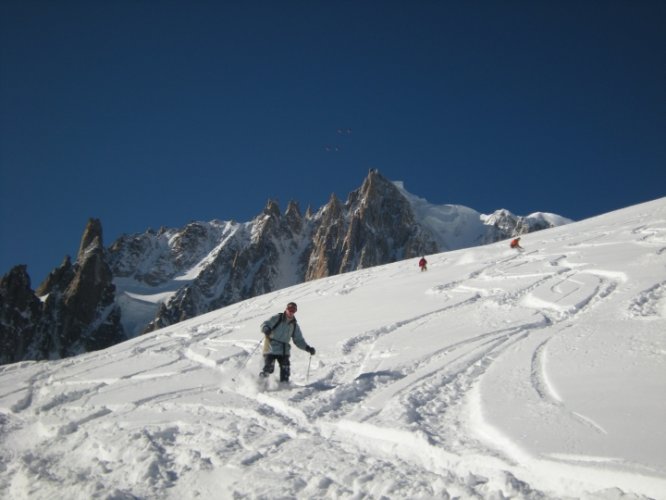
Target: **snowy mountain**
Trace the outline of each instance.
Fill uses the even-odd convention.
[[[243,300],[310,280],[454,249],[485,244],[572,221],[549,213],[518,217],[504,209],[486,216],[464,206],[434,205],[407,192],[401,182],[391,182],[372,169],[360,188],[350,193],[344,204],[333,194],[328,203],[315,212],[308,210],[303,216],[296,202],[290,202],[283,214],[275,201],[269,201],[263,211],[251,221],[243,223],[228,221],[193,222],[181,229],[167,229],[123,236],[104,250],[100,220],[91,220],[82,241],[98,241],[94,260],[90,261],[83,245],[74,264],[67,258],[36,291],[45,304],[40,307],[38,297],[32,297],[25,269],[15,269],[0,285],[0,343],[6,347],[0,363],[31,359],[51,359],[109,346],[121,340],[176,323]],[[86,268],[97,270],[97,280],[81,280],[81,274]],[[89,288],[92,281],[99,284],[99,291]]]
[[[0,497],[16,499],[67,499],[396,498],[505,498],[666,499],[666,198],[594,218],[523,236],[524,252],[509,249],[505,242],[430,255],[428,271],[422,272],[409,260],[316,279],[233,304],[97,352],[57,361],[19,363],[0,367]],[[272,378],[266,386],[259,383],[261,322],[283,309],[289,300],[299,303],[298,321],[316,356],[294,348],[292,355],[292,386],[282,387]]]
[[[535,214],[527,217],[517,217],[504,209],[488,217],[463,206],[436,206],[407,192],[401,182],[391,183],[376,170],[371,170],[360,188],[352,192],[344,204],[334,195],[319,211],[302,216],[296,203],[291,201],[283,215],[275,201],[269,201],[262,213],[249,223],[242,224],[229,222],[193,223],[180,231],[170,230],[123,237],[112,245],[109,253],[126,330],[131,335],[139,334],[152,319],[149,330],[169,325],[248,298],[306,281],[442,251],[484,244],[545,228],[572,222],[556,215]]]
[[[512,237],[566,224],[571,223],[570,219],[554,214],[538,212],[525,216],[517,216],[505,209],[496,210],[493,214],[488,215],[482,214],[470,208],[459,205],[434,205],[406,191],[402,182],[396,180],[394,184],[409,203],[417,221],[436,241],[438,251],[453,250],[491,243]]]

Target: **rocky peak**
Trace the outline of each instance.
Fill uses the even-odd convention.
[[[368,174],[361,187],[360,190],[364,197],[369,197],[375,195],[379,192],[383,193],[387,191],[392,191],[396,189],[393,183],[380,174],[379,170],[375,169],[370,169]]]
[[[267,204],[262,213],[269,216],[273,218],[277,218],[279,219],[281,214],[278,202],[276,200],[268,199]]]
[[[485,242],[493,242],[528,233],[553,227],[570,222],[570,220],[551,214],[538,213],[526,216],[517,216],[508,210],[504,209],[500,209],[495,211],[490,215],[484,217],[484,222],[491,230]]]
[[[371,169],[361,187],[350,194],[344,207],[333,193],[327,205],[318,213],[318,225],[313,237],[313,246],[308,265],[306,279],[314,279],[376,265],[435,251],[437,247],[435,242],[421,229],[416,221],[409,202],[395,185],[382,176],[377,169]]]
[[[98,306],[102,305],[105,307],[113,303],[115,288],[112,283],[113,277],[110,267],[106,261],[102,238],[102,232],[101,223],[96,219],[90,219],[82,238],[74,276],[65,291],[63,296],[65,305],[76,314],[83,323],[88,323],[96,316]]]
[[[24,266],[16,268],[0,284],[2,309],[0,313],[0,337],[6,346],[11,346],[11,360],[6,356],[0,357],[0,361],[7,362],[28,359],[51,359],[104,348],[126,339],[120,322],[120,308],[115,302],[115,288],[112,282],[113,275],[106,261],[102,238],[101,225],[98,220],[91,219],[83,234],[77,261],[73,266],[69,257],[65,258],[61,266],[52,272],[39,288],[38,293],[44,297],[42,302],[30,288],[30,281]]]
[[[289,203],[285,212],[285,217],[287,224],[292,232],[300,232],[303,223],[303,219],[301,215],[299,206],[297,202],[292,200]]]
[[[370,169],[360,188],[349,194],[347,201],[347,205],[355,205],[359,203],[373,203],[371,201],[386,195],[395,196],[397,189],[393,183],[381,175],[377,169]]]
[[[421,229],[415,218],[410,203],[395,185],[380,174],[378,170],[372,168],[360,189],[350,195],[347,204],[349,216],[349,227],[343,243],[344,255],[341,265],[341,272],[372,266],[434,252],[437,248],[435,241]]]
[[[286,209],[285,214],[286,217],[292,219],[301,219],[301,215],[299,206],[298,202],[294,200],[290,200]]]
[[[163,227],[158,231],[149,230],[141,234],[123,235],[109,247],[106,257],[115,277],[131,278],[151,286],[157,286],[166,282],[178,274],[186,271],[199,262],[217,245],[225,231],[230,227],[236,227],[235,222],[226,224],[219,221],[203,222],[192,221],[180,229],[168,229]]]
[[[55,288],[60,287],[64,288],[70,283],[73,278],[74,274],[70,256],[66,255],[61,265],[49,273],[47,277],[39,286],[36,290],[36,295],[41,297],[50,293]]]
[[[312,240],[312,249],[310,253],[304,280],[311,280],[336,274],[340,268],[342,245],[346,231],[346,222],[344,216],[344,206],[333,192],[328,202],[317,214],[318,219]]]
[[[178,231],[169,242],[170,250],[176,268],[179,269],[195,264],[209,249],[211,245],[206,243],[212,236],[210,233],[210,225],[198,222],[192,222],[187,225],[183,231]]]
[[[416,224],[409,202],[394,184],[385,178],[375,169],[371,169],[367,177],[358,191],[350,195],[348,204],[354,217],[362,217],[370,224],[382,227],[398,224]]]
[[[321,212],[325,218],[329,219],[334,219],[339,217],[342,215],[343,207],[342,203],[335,193],[332,193],[327,203],[321,210]]]
[[[508,210],[504,209],[496,210],[496,211],[485,219],[485,223],[495,229],[495,231],[491,236],[491,241],[495,240],[498,241],[509,237],[513,235],[517,234],[518,218]]]
[[[13,267],[8,274],[0,278],[0,364],[10,363],[23,359],[33,342],[41,308],[41,303],[32,291],[30,279],[25,264]]]
[[[87,224],[82,237],[77,258],[77,260],[82,259],[87,251],[99,248],[103,249],[102,242],[102,227],[100,219],[90,218]]]
[[[83,233],[76,263],[72,265],[69,257],[65,257],[61,266],[52,272],[37,291],[44,296],[44,301],[39,303],[38,320],[33,341],[23,354],[26,359],[44,359],[62,357],[103,348],[114,344],[126,338],[120,323],[120,308],[115,302],[115,288],[112,282],[113,275],[107,261],[103,244],[101,222],[97,219],[90,219]]]
[[[14,297],[19,299],[19,303],[25,304],[31,301],[30,297],[34,295],[31,288],[31,281],[27,271],[27,265],[19,265],[12,268],[9,273],[0,278],[0,301],[4,306],[6,297]]]
[[[279,227],[281,216],[280,210],[277,201],[269,199],[266,205],[260,214],[251,222],[254,227],[252,238],[253,242],[259,241],[265,238],[267,234],[272,233]]]

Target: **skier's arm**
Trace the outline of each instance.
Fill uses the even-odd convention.
[[[262,323],[260,327],[260,329],[264,334],[269,335],[272,331],[272,330],[276,325],[279,315],[280,314],[276,314],[271,317],[267,320]]]
[[[309,346],[303,337],[302,332],[299,325],[297,324],[294,330],[293,339],[295,345],[299,348],[305,351],[309,352]]]

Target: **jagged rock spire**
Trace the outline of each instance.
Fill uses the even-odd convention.
[[[11,336],[7,343],[14,343],[13,360],[30,359],[51,359],[99,349],[113,345],[126,338],[120,322],[121,313],[120,308],[115,302],[115,287],[112,282],[113,275],[106,260],[103,244],[101,222],[97,219],[90,219],[83,233],[76,263],[72,265],[70,258],[66,256],[61,266],[52,271],[36,292],[45,299],[41,302],[29,287],[29,279],[23,267],[13,271],[9,281],[4,280],[4,285],[11,297],[7,296],[6,302],[14,308],[28,308],[22,313],[30,322],[22,326],[20,330],[0,333],[0,337]],[[6,311],[0,311],[0,324],[6,321]]]
[[[286,212],[285,210],[285,215],[289,217],[293,216],[297,216],[299,219],[301,216],[300,210],[298,202],[294,200],[290,200],[287,207]]]
[[[280,210],[279,205],[277,201],[272,199],[269,199],[262,213],[270,216],[279,218],[280,216]]]
[[[82,237],[77,257],[77,261],[82,258],[87,250],[91,250],[95,248],[103,248],[102,229],[101,221],[98,219],[90,218],[87,224]]]
[[[38,287],[35,292],[37,296],[43,296],[50,293],[54,288],[64,283],[66,286],[73,279],[73,268],[70,255],[66,255],[61,265],[55,269],[51,271],[44,281]]]

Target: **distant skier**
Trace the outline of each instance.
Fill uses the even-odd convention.
[[[297,310],[297,306],[294,302],[290,302],[284,312],[275,315],[262,323],[261,330],[265,334],[263,351],[264,359],[264,365],[260,375],[262,377],[267,377],[274,372],[275,361],[277,360],[280,367],[280,382],[289,382],[290,372],[290,341],[292,340],[297,347],[314,355],[316,350],[307,344],[297,323],[295,316]]]
[[[419,265],[421,271],[427,271],[427,261],[424,256],[420,260],[418,265]]]
[[[524,248],[520,246],[520,237],[517,237],[511,241],[510,246],[511,248],[521,250]]]

